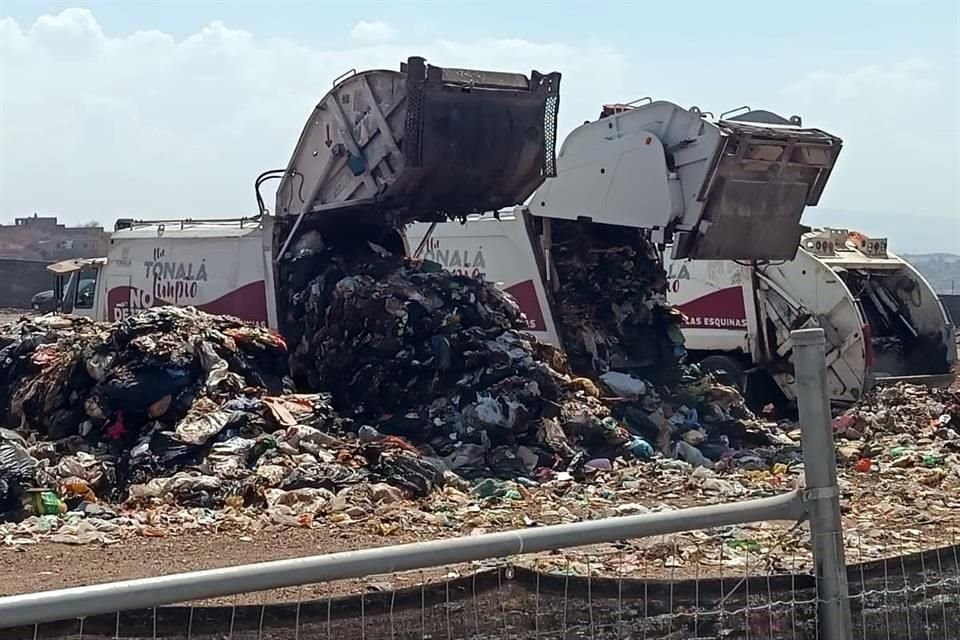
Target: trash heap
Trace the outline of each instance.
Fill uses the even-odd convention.
[[[714,384],[693,367],[682,368],[686,376],[670,388],[658,387],[632,375],[608,371],[595,381],[572,374],[562,354],[525,333],[526,323],[513,300],[488,283],[444,272],[430,263],[413,263],[373,245],[348,252],[325,249],[317,264],[319,276],[291,288],[290,315],[300,320],[300,341],[292,344],[291,372],[299,387],[330,392],[337,410],[383,434],[404,438],[447,469],[467,479],[494,478],[538,482],[561,473],[582,478],[595,471],[610,468],[616,459],[646,458],[658,451],[709,467],[743,443],[768,446],[773,444],[734,390]],[[655,333],[655,324],[643,330]]]
[[[854,466],[857,471],[865,472],[895,468],[925,468],[935,475],[952,475],[960,481],[960,392],[901,383],[873,389],[856,405],[835,418],[833,424],[841,460]]]
[[[17,428],[0,430],[0,519],[15,518],[24,512],[51,515],[77,510],[103,511],[97,504],[161,497],[192,505],[259,504],[285,499],[271,489],[310,487],[332,489],[361,480],[364,474],[334,462],[340,442],[326,433],[337,431],[340,419],[331,409],[327,395],[278,395],[290,391],[286,343],[277,335],[226,317],[209,315],[190,309],[166,307],[147,311],[115,324],[98,324],[81,317],[44,317],[23,320],[4,330],[0,340],[0,380],[6,423]],[[350,463],[355,450],[345,446],[339,461]]]
[[[587,375],[597,375],[611,369],[630,369],[644,378],[666,383],[677,382],[677,366],[684,354],[681,330],[682,314],[667,304],[665,295],[666,275],[655,246],[641,230],[611,225],[555,220],[552,224],[552,256],[560,285],[554,293],[556,308],[564,310],[558,316],[560,332],[574,371]]]
[[[346,257],[344,251],[325,255],[319,275],[304,287],[304,295],[294,296],[291,306],[304,327],[300,342],[292,347],[291,373],[300,386],[330,392],[337,409],[382,434],[401,437],[421,448],[428,458],[442,460],[445,468],[469,479],[488,476],[533,478],[537,471],[582,466],[588,455],[575,444],[587,440],[592,452],[623,453],[633,438],[612,419],[595,386],[569,377],[562,354],[522,331],[527,327],[514,301],[494,287],[471,278],[447,273],[369,248]]]
[[[596,378],[576,377],[562,353],[526,333],[526,322],[513,300],[490,284],[445,272],[433,263],[408,261],[364,240],[333,249],[312,235],[283,272],[289,344],[272,332],[190,309],[155,308],[112,325],[52,316],[22,320],[0,332],[0,375],[8,430],[0,431],[0,513],[9,518],[24,514],[101,513],[105,504],[174,504],[197,508],[251,508],[289,522],[344,508],[347,495],[398,499],[427,497],[441,487],[470,492],[480,498],[499,498],[552,481],[583,481],[656,454],[708,468],[765,464],[783,454],[782,445],[746,408],[738,393],[701,375],[696,367],[676,366],[676,381],[669,386],[607,369]],[[637,307],[622,317],[623,335],[653,335],[670,314],[651,296],[649,323],[643,326]],[[626,297],[618,302],[621,310],[633,304]]]

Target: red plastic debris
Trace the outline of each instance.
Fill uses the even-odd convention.
[[[124,436],[127,432],[125,426],[123,412],[118,410],[117,418],[112,424],[108,426],[105,432],[105,437],[112,440],[117,440]]]

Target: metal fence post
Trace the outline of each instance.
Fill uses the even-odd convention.
[[[827,383],[824,330],[818,328],[793,331],[791,335],[802,438],[802,445],[813,552],[818,590],[818,616],[821,639],[829,640],[849,640],[852,636],[852,625],[844,549],[835,453]]]

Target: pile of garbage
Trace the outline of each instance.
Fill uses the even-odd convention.
[[[0,384],[5,422],[16,429],[0,429],[0,519],[17,518],[25,512],[52,516],[70,510],[98,510],[97,503],[168,497],[179,503],[207,506],[266,502],[283,499],[269,490],[283,488],[324,487],[328,490],[362,479],[364,475],[334,461],[339,441],[325,433],[336,430],[340,420],[323,394],[290,395],[286,343],[277,335],[227,317],[207,315],[192,309],[165,307],[146,311],[116,324],[100,324],[81,317],[46,316],[22,320],[0,334]]]
[[[299,342],[292,345],[291,371],[299,386],[330,392],[337,410],[386,434],[402,437],[462,477],[516,479],[537,482],[563,472],[577,477],[611,465],[617,459],[649,458],[655,450],[706,466],[734,454],[738,445],[772,446],[775,442],[746,407],[737,390],[718,385],[694,368],[677,366],[677,382],[665,388],[627,373],[607,371],[595,379],[575,376],[561,353],[526,333],[526,323],[513,300],[489,284],[441,271],[437,265],[392,256],[375,245],[364,250],[326,252],[317,263],[319,275],[293,290],[290,307],[303,328]],[[642,330],[656,334],[656,323]]]
[[[155,308],[112,325],[52,316],[24,320],[0,332],[0,388],[9,405],[0,407],[13,430],[0,431],[0,513],[9,519],[26,513],[101,512],[104,504],[175,504],[198,508],[254,508],[288,519],[331,512],[352,495],[377,496],[377,500],[424,497],[445,486],[491,499],[551,481],[582,481],[657,454],[707,468],[765,464],[785,455],[782,441],[751,414],[736,390],[715,383],[693,367],[677,367],[678,380],[669,387],[610,369],[594,379],[574,376],[561,353],[525,332],[526,322],[514,301],[490,284],[445,272],[432,263],[410,261],[369,243],[335,251],[319,243],[299,247],[288,284],[287,314],[299,320],[285,339],[269,331],[191,309]]]
[[[320,273],[290,303],[304,330],[299,343],[292,346],[291,373],[301,386],[330,392],[336,408],[386,435],[402,437],[421,449],[428,458],[442,461],[446,469],[468,478],[533,476],[586,463],[590,454],[622,455],[635,439],[610,417],[609,409],[599,400],[599,390],[589,381],[572,379],[561,354],[523,331],[527,325],[514,301],[491,285],[369,248],[365,251],[329,253],[321,262]]]
[[[648,379],[666,383],[676,382],[677,366],[685,354],[681,332],[682,314],[667,304],[665,295],[666,275],[654,244],[642,230],[611,225],[557,220],[552,223],[552,256],[560,285],[554,294],[558,309],[564,309],[558,316],[560,332],[574,371],[587,375],[596,375],[611,369],[629,369]]]
[[[833,424],[841,460],[854,465],[858,471],[866,472],[890,466],[897,468],[922,467],[944,475],[952,473],[960,480],[960,392],[937,388],[900,383],[892,386],[881,386],[870,391],[859,404],[836,417]]]

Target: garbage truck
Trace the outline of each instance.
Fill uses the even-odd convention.
[[[682,330],[689,357],[747,392],[751,383],[758,399],[779,391],[787,401],[794,399],[789,333],[796,328],[823,327],[828,341],[828,380],[832,400],[838,404],[855,402],[872,384],[905,381],[935,385],[949,385],[957,356],[953,325],[930,283],[909,263],[888,250],[887,238],[870,237],[856,231],[826,228],[803,232],[799,249],[793,260],[762,261],[665,259],[668,301],[685,315]],[[453,272],[494,282],[513,295],[531,323],[531,330],[542,340],[559,346],[557,325],[531,249],[522,210],[472,216],[465,224],[413,225],[407,230],[410,245],[418,245],[427,237],[422,256]]]
[[[285,298],[277,295],[289,249],[298,238],[313,231],[365,237],[395,251],[404,250],[400,226],[418,220],[447,220],[477,211],[514,205],[527,199],[546,177],[555,174],[556,119],[559,107],[560,73],[510,73],[438,67],[412,56],[397,70],[352,71],[340,77],[310,113],[286,168],[263,172],[253,183],[259,211],[247,219],[118,221],[105,259],[65,261],[49,267],[59,278],[74,281],[97,279],[92,293],[81,300],[70,286],[57,306],[60,310],[112,321],[140,309],[167,304],[195,306],[211,312],[228,313],[277,328]],[[268,211],[261,194],[262,184],[279,179],[273,213]]]
[[[527,315],[552,332],[548,285],[557,278],[551,270],[551,226],[570,220],[609,225],[650,234],[658,243],[671,246],[674,260],[790,260],[799,248],[802,210],[817,204],[843,144],[837,136],[767,111],[744,109],[720,116],[664,101],[643,100],[636,104],[605,106],[600,118],[575,128],[555,152],[560,74],[526,75],[435,67],[412,57],[397,71],[369,71],[341,77],[310,114],[286,168],[263,173],[254,183],[259,212],[250,218],[219,220],[118,221],[106,259],[60,263],[52,268],[71,281],[95,279],[97,284],[83,300],[68,286],[62,310],[113,321],[137,310],[165,304],[188,305],[216,313],[225,313],[283,330],[286,275],[296,248],[306,237],[362,237],[391,251],[417,255],[424,248],[411,243],[402,229],[421,222],[433,227],[477,213],[517,206],[524,226],[522,259],[531,276],[523,287],[542,303],[540,312]],[[279,181],[272,212],[265,206],[260,187],[271,178]]]

